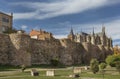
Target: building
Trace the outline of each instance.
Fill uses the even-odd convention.
[[[75,36],[73,32],[72,26],[71,29],[69,36],[68,34],[68,37],[70,40],[74,40]]]
[[[102,32],[98,33],[95,34],[94,31],[94,27],[93,30],[92,34],[90,34],[82,32],[79,34],[78,33],[74,35],[72,27],[70,33],[68,36],[68,39],[72,39],[70,40],[81,43],[85,42],[90,43],[94,45],[101,45],[111,47],[113,47],[112,43],[112,39],[107,37],[106,33],[105,32],[105,27],[102,27]]]
[[[40,29],[39,31],[37,30],[32,30],[29,35],[30,35],[31,38],[41,40],[48,40],[53,39],[53,37],[52,33],[47,32]]]
[[[7,30],[8,28],[12,28],[13,16],[12,12],[11,15],[10,15],[0,12],[0,33],[2,33],[2,32]]]

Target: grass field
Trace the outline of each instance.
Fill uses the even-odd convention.
[[[53,77],[47,77],[46,74],[46,70],[48,69],[43,68],[39,68],[37,67],[38,72],[39,70],[39,76],[33,77],[32,75],[31,77],[30,70],[31,68],[26,69],[25,72],[21,72],[19,68],[15,67],[17,68],[7,67],[6,70],[4,66],[4,69],[1,69],[0,74],[0,79],[75,79],[77,78],[70,78],[69,75],[73,74],[72,69],[73,68],[56,68],[55,71],[55,76]],[[103,79],[103,76],[101,72],[96,73],[98,74],[93,74],[90,70],[84,71],[86,70],[82,71],[81,75],[80,73],[80,78],[77,79],[102,79]],[[104,76],[104,79],[116,79],[120,79],[120,74],[114,69],[116,68],[107,68]]]

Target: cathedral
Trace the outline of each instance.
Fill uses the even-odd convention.
[[[89,33],[82,32],[78,34],[79,33],[75,34],[74,33],[72,27],[70,33],[68,36],[68,40],[69,39],[76,42],[83,43],[83,42],[90,43],[94,45],[101,45],[109,47],[113,47],[112,42],[112,38],[108,38],[105,31],[105,27],[102,27],[102,32],[98,33],[94,33],[94,28],[92,34],[87,34]]]

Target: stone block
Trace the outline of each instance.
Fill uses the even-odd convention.
[[[74,67],[73,72],[73,73],[78,74],[76,73],[81,73],[82,71],[83,70],[79,67]]]
[[[46,72],[46,76],[54,76],[55,75],[55,71],[53,70],[47,70]]]
[[[84,69],[87,70],[90,68],[87,66],[85,66]]]
[[[39,72],[35,69],[32,69],[31,72],[31,76],[39,76]]]

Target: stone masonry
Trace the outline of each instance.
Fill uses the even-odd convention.
[[[61,63],[65,65],[80,64],[89,64],[89,63],[92,58],[96,58],[100,61],[104,61],[107,55],[109,55],[113,53],[113,49],[110,47],[108,47],[100,45],[95,45],[88,43],[79,43],[72,41],[68,39],[60,39],[42,40],[31,39],[29,35],[23,34],[19,34],[15,33],[17,34],[12,34],[8,35],[4,34],[0,34],[0,64],[6,65],[4,64],[17,65],[24,65],[22,64],[29,66],[35,64],[49,64],[51,59],[57,58]]]

